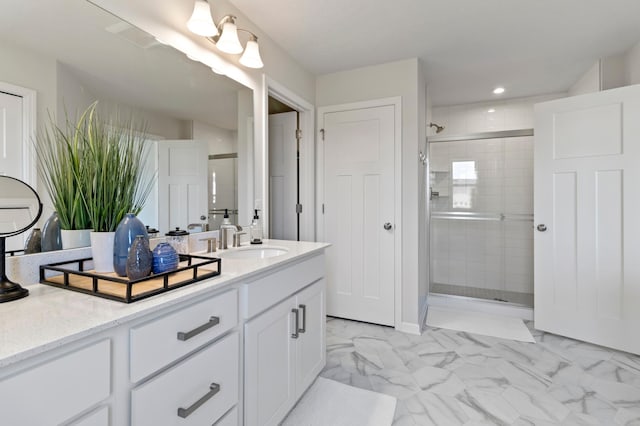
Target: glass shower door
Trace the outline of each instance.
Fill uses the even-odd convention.
[[[430,142],[431,242],[431,292],[436,293],[486,299],[529,306],[533,304],[533,138],[529,136],[455,141]]]

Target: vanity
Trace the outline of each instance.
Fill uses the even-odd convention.
[[[325,243],[265,240],[264,246],[274,250],[261,253],[233,255],[233,251],[250,251],[247,247],[218,253],[222,259],[222,275],[130,304],[121,303],[39,284],[29,285],[29,297],[0,306],[0,403],[3,424],[14,425],[138,426],[145,425],[278,425],[325,366]]]

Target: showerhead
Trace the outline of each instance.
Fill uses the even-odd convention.
[[[444,126],[440,126],[432,122],[429,125],[429,127],[435,127],[436,134],[442,132],[445,128]]]

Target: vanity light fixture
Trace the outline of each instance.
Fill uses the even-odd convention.
[[[257,36],[251,32],[247,30],[237,28],[236,23],[236,17],[232,15],[225,15],[216,26],[212,18],[209,5],[206,0],[196,0],[194,6],[193,14],[187,23],[189,30],[196,34],[204,36],[215,45],[220,51],[231,54],[238,54],[243,53],[239,61],[243,65],[249,68],[263,68],[264,65],[260,56]],[[238,31],[249,33],[249,39],[244,49],[238,37]]]

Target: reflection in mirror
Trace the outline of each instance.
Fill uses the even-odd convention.
[[[28,290],[24,289],[18,284],[10,281],[6,275],[6,263],[5,254],[7,238],[23,233],[36,223],[42,212],[42,205],[36,192],[27,184],[17,179],[6,176],[0,176],[0,303],[16,300],[28,296]]]
[[[37,126],[41,128],[51,114],[60,126],[64,126],[65,112],[72,120],[91,103],[98,99],[101,109],[108,113],[116,111],[125,115],[131,113],[147,123],[147,132],[155,139],[150,170],[158,170],[158,184],[140,217],[144,224],[159,229],[162,234],[177,226],[186,229],[191,223],[193,232],[207,227],[216,229],[219,209],[241,210],[248,216],[252,206],[238,206],[238,201],[248,197],[238,197],[237,172],[247,168],[247,159],[239,155],[234,166],[215,165],[209,156],[247,152],[252,145],[253,97],[251,90],[226,77],[215,74],[203,64],[188,59],[184,54],[160,43],[149,35],[85,1],[52,0],[36,4],[19,0],[3,0],[3,6],[13,13],[0,15],[0,53],[3,65],[0,69],[0,82],[37,90]],[[200,146],[201,156],[181,158],[173,143],[184,143],[180,147],[185,148],[189,143]],[[0,161],[0,172],[21,177],[25,170],[14,170]],[[49,200],[44,198],[45,218],[52,214]],[[18,136],[10,147],[17,151],[22,149]],[[12,159],[11,164],[23,164],[20,160]],[[215,186],[216,204],[212,201]],[[187,173],[192,179],[184,179]]]

